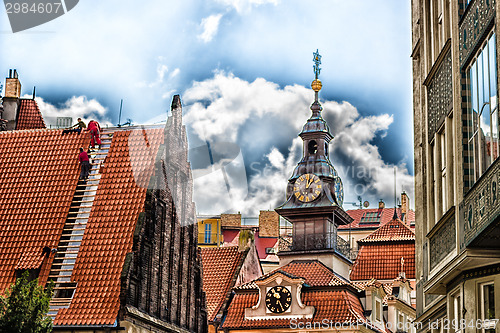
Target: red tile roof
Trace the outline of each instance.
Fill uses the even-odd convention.
[[[337,286],[350,285],[350,283],[338,275],[322,263],[316,260],[297,260],[291,262],[286,265],[272,271],[257,279],[258,280],[263,280],[277,272],[282,272],[290,276],[304,278],[306,284],[312,287],[315,286]],[[238,289],[256,289],[257,285],[256,285],[254,281],[241,285]]]
[[[79,177],[78,148],[89,144],[89,135],[70,134],[62,135],[61,131],[52,130],[0,131],[0,292],[15,280],[15,269],[41,268],[40,281],[45,283],[54,254],[43,250],[57,248]],[[120,303],[120,279],[126,254],[132,250],[133,234],[139,213],[143,212],[148,182],[151,176],[159,145],[163,142],[164,128],[155,129],[118,131],[114,133],[108,155],[100,171],[102,175],[71,278],[78,284],[69,309],[60,309],[54,321],[54,325],[113,325],[117,319]]]
[[[353,218],[353,223],[346,225],[340,225],[338,229],[361,228],[377,228],[384,225],[392,220],[394,215],[394,208],[385,208],[378,214],[379,210],[378,208],[374,209],[363,209],[347,210],[348,215]],[[360,223],[362,219],[367,213],[376,213],[380,218],[380,222],[376,223],[375,222],[369,223]],[[407,214],[407,220],[406,218],[408,224],[414,224],[415,220],[415,213],[413,210],[409,210]],[[401,218],[401,208],[397,208],[397,212],[399,217]]]
[[[37,129],[42,129],[46,128],[43,118],[37,104],[35,100],[31,99],[20,99],[20,104],[18,110],[16,126],[16,130]]]
[[[400,220],[398,219],[393,219],[393,220],[379,228],[377,230],[366,237],[359,240],[358,242],[363,243],[371,242],[388,241],[398,241],[411,240],[415,241],[415,235],[414,231]]]
[[[237,246],[227,246],[229,247],[207,248],[201,248],[201,254],[203,269],[203,289],[206,294],[206,300],[207,316],[209,321],[214,321],[216,316],[224,303],[229,296],[239,274],[239,271],[244,260],[246,252],[240,252]]]
[[[366,290],[367,287],[372,285],[377,286],[381,286],[386,294],[386,298],[385,296],[384,301],[385,303],[388,295],[392,295],[393,286],[393,282],[385,283],[383,283],[373,278],[370,280],[356,281],[352,281],[352,284],[356,286],[359,290]]]
[[[147,180],[152,176],[154,163],[159,146],[163,141],[164,128],[143,130],[119,131],[114,133],[111,146],[104,165],[100,171],[102,175],[75,265],[72,278],[78,285],[69,308],[60,310],[54,321],[54,325],[113,325],[117,319],[120,303],[120,278],[126,254],[132,251],[133,235],[139,214],[144,211]],[[139,174],[134,174],[132,166],[139,168]]]
[[[353,265],[350,276],[351,280],[369,280],[373,278],[380,280],[392,280],[396,278],[401,271],[401,257],[404,257],[404,270],[408,279],[415,279],[415,241],[401,241],[399,242],[375,242],[363,243],[356,259]]]
[[[305,305],[315,307],[315,312],[313,318],[306,321],[320,322],[324,319],[338,323],[367,321],[363,314],[363,308],[358,298],[350,292],[343,290],[325,290],[309,291],[302,288],[302,301]],[[224,322],[222,328],[227,329],[233,328],[238,329],[250,328],[254,329],[261,328],[290,328],[290,319],[281,319],[245,320],[245,308],[250,308],[257,304],[259,295],[256,291],[239,291],[235,295],[228,309],[228,313]],[[301,319],[296,322],[301,322]]]
[[[77,149],[89,141],[86,136],[73,134],[62,136],[60,131],[38,130],[12,131],[0,132],[0,293],[15,281],[15,269],[39,268],[43,260],[42,252],[44,247],[55,248],[57,246],[77,183],[79,175],[79,167],[77,157]]]

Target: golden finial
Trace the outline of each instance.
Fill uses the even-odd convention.
[[[322,86],[322,84],[320,80],[319,79],[315,79],[313,82],[312,80],[311,87],[315,92],[319,92],[321,90]]]

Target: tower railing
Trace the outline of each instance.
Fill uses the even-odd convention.
[[[346,258],[353,259],[353,252],[348,242],[334,232],[327,233],[316,233],[304,235],[296,235],[293,237],[280,237],[279,242],[279,251],[296,251],[319,250],[325,250],[332,249],[346,257]]]

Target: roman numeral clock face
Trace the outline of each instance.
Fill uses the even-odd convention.
[[[300,176],[295,182],[293,190],[295,197],[299,200],[303,202],[310,202],[316,199],[320,195],[322,187],[321,181],[319,177],[313,174],[306,174]]]
[[[276,314],[282,313],[286,311],[290,308],[292,299],[290,290],[288,288],[281,286],[275,286],[268,291],[266,295],[266,305],[267,309],[273,313],[278,313]]]

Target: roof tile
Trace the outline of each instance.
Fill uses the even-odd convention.
[[[415,241],[415,235],[414,231],[400,220],[398,219],[393,219],[388,223],[382,226],[372,233],[366,237],[359,240],[358,242],[363,243],[371,242],[388,241],[400,241],[411,240]]]
[[[207,316],[209,321],[214,321],[216,316],[232,289],[239,273],[238,268],[242,265],[246,252],[240,252],[237,246],[227,246],[229,247],[207,248],[201,248],[201,254],[203,269],[203,289],[206,294],[206,298]]]
[[[43,261],[42,252],[44,247],[55,248],[58,242],[78,179],[79,169],[76,151],[89,139],[85,136],[74,134],[61,136],[61,131],[47,130],[31,130],[29,131],[6,131],[0,133],[0,290],[5,290],[15,279],[15,269],[39,268]]]
[[[338,227],[339,229],[360,228],[377,228],[384,225],[392,220],[394,215],[394,208],[385,208],[380,211],[380,214],[378,208],[373,209],[359,209],[349,210],[345,211],[353,218],[353,223],[345,225],[341,225]],[[378,213],[375,215],[379,216],[379,222],[367,223],[361,223],[363,217],[369,213]],[[411,225],[415,223],[415,213],[413,210],[409,210],[407,214],[407,223]],[[399,217],[401,217],[401,208],[397,208],[397,212]]]
[[[288,275],[304,278],[306,284],[312,287],[317,286],[337,286],[350,285],[350,283],[317,260],[295,260],[258,278],[258,279],[239,286],[237,289],[257,289],[255,281],[267,279],[270,276],[277,272],[282,272]]]
[[[396,278],[401,271],[401,258],[404,257],[404,270],[408,279],[415,279],[415,243],[406,241],[404,242],[373,242],[363,244],[353,265],[350,276],[351,280],[369,280],[373,278],[380,280],[392,280]]]
[[[16,125],[16,130],[37,129],[42,129],[46,128],[43,118],[36,102],[34,99],[20,99],[20,104],[18,110],[17,120]]]
[[[303,289],[302,296],[302,301],[305,305],[315,307],[315,312],[313,318],[306,321],[320,322],[325,319],[331,321],[341,323],[362,321],[366,320],[363,314],[363,308],[358,298],[350,292],[343,290],[329,290],[307,291]],[[259,295],[257,292],[237,292],[228,309],[227,315],[222,327],[225,329],[236,328],[290,328],[290,319],[277,319],[253,320],[245,319],[245,308],[249,308],[257,304]],[[301,322],[301,319],[296,322]]]

